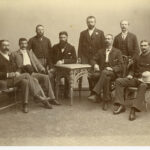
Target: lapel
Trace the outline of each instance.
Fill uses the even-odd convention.
[[[17,60],[18,64],[18,66],[23,66],[23,55],[20,49],[19,51],[18,49],[17,53],[19,57]],[[32,63],[31,55],[29,51],[29,50],[26,50],[31,62],[32,65]]]
[[[131,35],[129,31],[126,38],[127,38],[127,46],[129,50],[131,38],[130,34]]]
[[[9,60],[6,58],[0,53],[1,58],[5,61],[7,62],[11,62],[11,58],[9,53],[8,57],[9,55]]]
[[[19,49],[17,52],[17,56],[15,56],[19,58],[16,59],[16,62],[18,66],[18,67],[23,66],[23,55]]]
[[[96,38],[96,36],[98,33],[96,28],[95,28],[91,36],[91,40],[92,39]]]
[[[86,36],[88,41],[90,41],[96,37],[97,33],[98,33],[96,28],[95,28],[91,36],[90,36],[87,28],[86,32]]]
[[[122,41],[123,40],[122,37],[122,33],[120,33],[118,37],[119,41]],[[119,42],[119,43],[120,43],[121,42]]]
[[[65,54],[68,50],[68,43],[67,43],[64,49],[64,52],[61,54]]]
[[[1,58],[5,61],[8,62],[9,62],[11,61],[7,59],[0,53]],[[9,57],[10,59],[10,56]]]
[[[32,66],[35,66],[34,63],[35,65],[34,61],[35,63],[34,59],[35,60],[33,56],[33,54],[32,50],[27,50],[29,49],[26,50],[30,60]]]
[[[87,42],[88,40],[90,43],[91,39],[91,38],[89,34],[88,29],[86,31]]]
[[[109,54],[109,59],[108,57],[109,62],[111,62],[113,57],[114,51],[113,47]]]

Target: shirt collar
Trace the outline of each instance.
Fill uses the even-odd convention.
[[[27,50],[24,50],[20,49],[20,52],[23,54],[27,53]]]
[[[0,54],[4,57],[9,59],[9,53],[6,54],[0,51]]]
[[[121,32],[122,35],[127,35],[128,33],[128,31],[124,32]]]
[[[110,52],[112,50],[112,46],[111,48],[106,48],[106,52]]]
[[[92,28],[94,29],[89,29],[88,27],[88,31],[94,31],[96,27]]]

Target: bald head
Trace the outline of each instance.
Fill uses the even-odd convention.
[[[127,32],[129,27],[129,22],[126,20],[121,20],[120,23],[120,25],[122,32]]]

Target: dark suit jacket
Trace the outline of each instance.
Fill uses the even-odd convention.
[[[139,48],[137,39],[136,35],[135,35],[132,33],[128,32],[126,39],[127,37],[127,45],[129,56],[134,57],[136,57],[136,55],[139,55]],[[120,49],[121,47],[121,37],[122,39],[121,33],[117,35],[114,39],[113,47],[114,46],[116,48],[122,50]]]
[[[141,54],[141,55],[136,57],[133,65],[129,74],[130,74],[135,77],[140,78],[141,78],[143,72],[148,71],[150,71],[150,53],[149,53],[146,55]]]
[[[35,72],[41,72],[44,68],[39,61],[35,55],[32,51],[33,50],[27,50],[27,52],[29,56],[32,66]],[[18,69],[18,72],[23,66],[23,56],[20,50],[13,52],[11,56],[13,60],[14,64],[15,62]]]
[[[74,46],[70,45],[72,44],[67,43],[63,52],[61,51],[60,44],[57,44],[53,46],[52,50],[52,54],[53,58],[52,56],[53,64],[56,64],[58,60],[62,60],[63,59],[65,64],[77,63],[75,62],[77,61],[76,52]]]
[[[100,68],[100,70],[101,70],[105,69],[108,66],[112,68],[115,73],[117,73],[117,74],[122,72],[122,67],[123,61],[121,51],[115,48],[112,48],[111,52],[109,54],[109,62],[106,67],[105,59],[106,61],[106,50],[104,49],[99,50],[95,55],[91,61],[91,65],[98,64]]]
[[[90,36],[88,30],[88,29],[81,32],[80,35],[79,41],[78,54],[78,58],[79,56],[82,60],[82,57],[86,57],[87,59],[91,59],[98,50],[103,48],[104,46],[104,32],[100,30],[95,28],[95,29],[91,37]]]
[[[7,79],[7,73],[14,72],[16,72],[17,68],[16,65],[12,62],[11,55],[10,57],[10,61],[5,58],[5,57],[0,54],[0,80],[3,80]]]
[[[13,79],[7,78],[7,73],[16,72],[17,68],[15,64],[13,62],[11,58],[11,57],[10,55],[10,60],[8,60],[3,56],[0,54],[0,80],[5,80],[7,85],[13,85]]]

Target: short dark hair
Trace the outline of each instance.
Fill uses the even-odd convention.
[[[87,22],[88,20],[89,19],[93,19],[91,18],[95,19],[96,22],[96,17],[92,16],[88,16],[86,20]]]
[[[21,42],[24,41],[29,41],[25,38],[19,38],[19,46]]]
[[[36,26],[36,31],[38,27],[45,27],[43,25],[39,24]]]
[[[144,42],[148,43],[149,46],[150,44],[150,42],[147,40],[142,40],[141,39],[140,44]]]
[[[68,38],[68,33],[66,31],[62,31],[59,33],[59,37],[62,35],[66,35]]]

